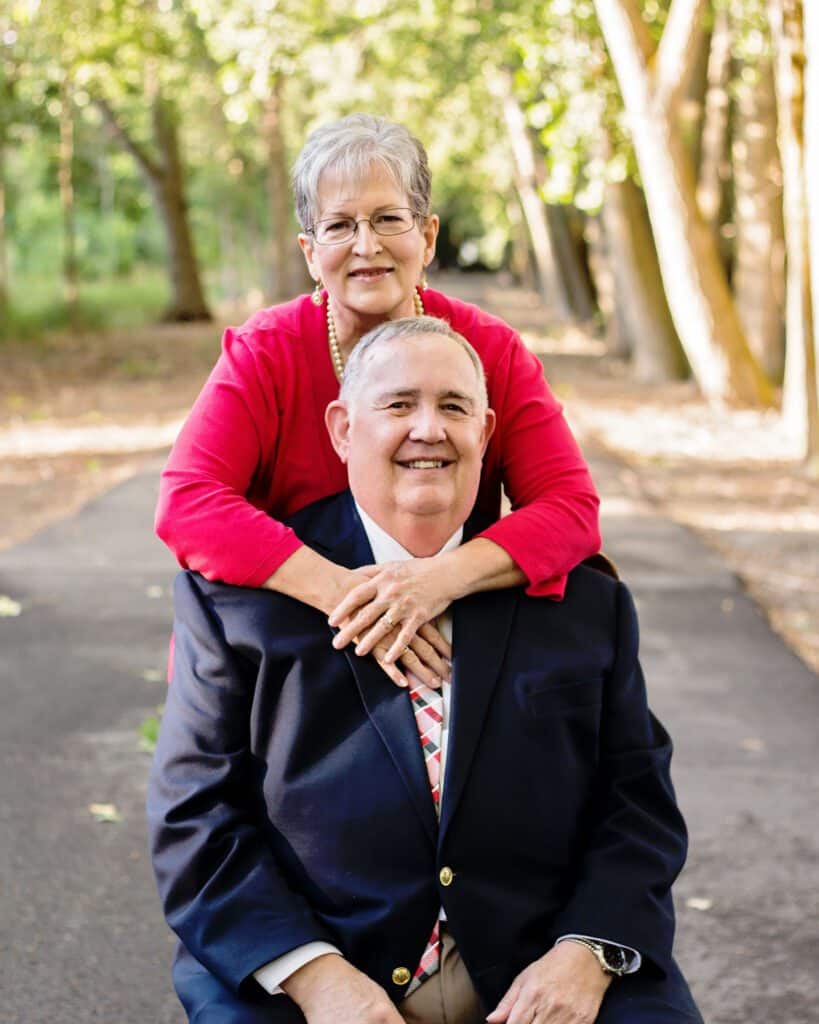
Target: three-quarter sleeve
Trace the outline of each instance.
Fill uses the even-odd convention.
[[[225,333],[221,355],[176,440],[161,479],[155,526],[158,535],[176,556],[182,567],[200,572],[204,577],[238,585],[260,587],[301,544],[294,532],[249,500],[256,477],[274,460],[280,425],[274,384],[267,369],[260,365],[260,354],[250,348],[244,337],[229,329]]]
[[[490,401],[497,416],[502,477],[513,511],[479,534],[504,548],[528,578],[527,594],[561,598],[565,589],[565,575],[587,557],[599,551],[601,540],[598,522],[599,499],[585,461],[563,415],[562,409],[546,384],[541,363],[517,335],[513,334],[490,379]]]

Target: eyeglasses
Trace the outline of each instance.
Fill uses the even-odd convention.
[[[409,208],[389,208],[373,214],[370,218],[355,219],[342,217],[319,220],[310,231],[317,243],[321,245],[337,245],[346,243],[354,239],[360,223],[368,223],[373,231],[380,236],[394,236],[409,232],[413,227],[419,215]]]

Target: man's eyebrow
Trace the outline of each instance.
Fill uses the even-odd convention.
[[[374,400],[379,403],[396,398],[417,398],[420,394],[420,389],[403,388],[405,389],[395,389],[379,393]]]
[[[451,398],[474,406],[474,399],[470,394],[454,390],[448,390],[439,395],[440,398]]]
[[[396,389],[381,393],[377,395],[375,400],[378,404],[398,398],[418,398],[420,395],[420,389],[405,388],[403,389]],[[468,394],[457,390],[449,389],[438,394],[438,399],[453,399],[474,406],[475,402],[473,397]]]

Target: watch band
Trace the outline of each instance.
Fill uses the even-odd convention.
[[[591,951],[598,961],[602,970],[608,975],[620,977],[627,973],[629,965],[626,955],[620,947],[572,935],[564,940],[573,942],[583,945]]]

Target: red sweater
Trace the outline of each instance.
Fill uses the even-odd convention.
[[[347,488],[346,469],[333,451],[324,423],[324,409],[339,393],[329,354],[325,310],[303,296],[291,302],[260,311],[239,328],[225,331],[222,353],[174,445],[161,481],[155,528],[183,565],[209,578],[244,586],[260,587],[302,542],[280,521],[314,501]],[[426,313],[444,318],[473,344],[485,366],[490,403],[498,422],[487,451],[475,510],[484,535],[505,549],[528,577],[530,595],[562,597],[566,573],[583,559],[599,550],[598,499],[585,463],[543,375],[541,364],[509,326],[475,307],[426,289],[422,296]],[[502,483],[515,511],[499,520]]]

